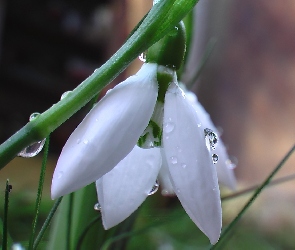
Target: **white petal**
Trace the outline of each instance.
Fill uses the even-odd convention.
[[[219,159],[218,160],[217,164],[215,164],[217,170],[218,180],[220,183],[226,186],[232,190],[236,190],[236,186],[237,186],[236,180],[233,169],[234,164],[230,161],[225,147],[221,139],[219,138],[217,145],[216,150],[212,151],[212,153],[216,153],[217,154]],[[218,134],[218,131],[214,125],[209,115],[205,110],[201,104],[199,103],[195,94],[189,91],[185,94],[193,106],[196,111],[201,122],[200,124],[202,129],[208,128],[212,130],[216,133]]]
[[[156,101],[158,87],[156,79],[157,64],[144,64],[138,73],[116,86],[113,90],[109,91],[106,95],[90,112],[72,134],[65,145],[59,159],[53,176],[51,193],[53,199],[74,191],[95,181],[110,170],[132,150],[138,139],[146,127],[153,112]]]
[[[124,220],[132,214],[141,204],[149,194],[156,180],[161,164],[161,157],[159,148],[147,149],[143,149],[135,146],[133,150],[113,169],[98,180],[96,183],[99,202],[101,206],[102,220],[105,229],[108,229],[116,225]]]
[[[160,184],[162,192],[161,191],[162,195],[167,196],[174,196],[175,194],[173,186],[171,182],[170,177],[167,160],[166,159],[165,151],[162,148],[161,150],[162,160],[162,164],[158,177]]]
[[[213,165],[212,158],[205,144],[204,133],[198,126],[200,122],[198,117],[192,106],[185,98],[178,86],[172,83],[167,92],[165,97],[163,142],[172,182],[175,192],[184,208],[190,217],[207,236],[212,244],[217,242],[220,234],[222,221],[220,195],[216,171]]]

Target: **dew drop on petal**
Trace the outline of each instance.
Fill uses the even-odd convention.
[[[83,141],[83,142],[85,145],[88,144],[89,141],[86,139],[84,140]]]
[[[199,123],[198,122],[197,127],[201,127],[201,123]]]
[[[170,122],[166,123],[164,125],[164,132],[168,134],[172,132],[173,131],[175,127],[174,123]]]
[[[45,143],[46,139],[44,139],[42,140],[32,144],[25,148],[20,152],[16,155],[18,156],[26,158],[30,158],[36,156],[42,150]]]
[[[156,181],[148,195],[152,195],[156,193],[159,188],[159,182],[157,179]]]
[[[218,137],[216,133],[212,130],[208,128],[205,128],[204,131],[206,142],[207,147],[208,147],[207,140],[209,144],[212,149],[214,150],[216,149],[216,145],[218,141]]]
[[[186,164],[182,164],[181,166],[184,170],[187,166]]]
[[[94,206],[94,210],[99,211],[101,211],[101,205],[98,203],[97,202]]]
[[[173,156],[170,158],[171,163],[173,164],[177,164],[178,160],[177,157]]]
[[[40,114],[41,113],[35,112],[31,114],[29,118],[29,121],[31,121],[37,118]]]
[[[69,96],[67,95],[73,91],[67,91],[65,92],[61,95],[60,101],[61,100],[63,99],[67,96]]]
[[[218,155],[217,154],[213,154],[212,157],[213,162],[215,165],[218,161]]]

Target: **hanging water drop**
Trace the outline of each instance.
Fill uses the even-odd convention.
[[[157,179],[156,181],[148,195],[152,195],[156,193],[159,188],[160,184],[159,186],[159,182]]]
[[[37,142],[30,145],[17,154],[17,156],[23,157],[26,158],[30,158],[36,156],[42,150],[45,143],[46,139],[44,139],[42,140]]]
[[[138,57],[140,61],[145,62],[146,62],[146,52],[142,52],[144,53],[141,53],[139,57]]]
[[[99,211],[101,211],[101,205],[98,203],[97,202],[94,206],[94,210]]]
[[[218,161],[218,155],[217,154],[213,154],[212,156],[213,164],[216,164]]]
[[[67,96],[69,96],[67,95],[73,91],[67,91],[65,92],[61,95],[60,101],[61,100],[63,99]]]
[[[26,158],[34,157],[35,156],[42,150],[46,140],[46,138],[42,140],[32,144],[25,148],[20,152],[16,155],[18,156]],[[35,112],[31,114],[29,118],[29,121],[32,121],[36,119],[40,114],[41,113]]]
[[[165,133],[169,134],[170,133],[174,130],[175,126],[174,123],[170,122],[164,124],[164,129]]]
[[[216,149],[216,145],[218,141],[218,137],[216,133],[212,130],[208,128],[206,128],[204,129],[205,139],[208,140],[209,146],[214,150]],[[207,145],[207,140],[206,143]]]

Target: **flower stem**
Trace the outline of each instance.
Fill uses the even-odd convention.
[[[40,175],[38,188],[36,201],[35,206],[35,216],[32,225],[32,230],[28,248],[29,250],[33,249],[33,245],[36,227],[38,218],[39,212],[42,196],[43,188],[45,177],[46,167],[48,155],[49,145],[49,135],[46,140],[44,148],[44,152],[41,170]]]
[[[54,204],[44,223],[38,235],[37,236],[35,241],[33,247],[34,250],[37,249],[38,245],[43,237],[46,230],[50,224],[55,213],[63,197],[60,197]]]
[[[46,137],[88,102],[121,72],[143,51],[147,49],[170,31],[193,7],[198,0],[164,0],[154,6],[153,7],[138,28],[126,42],[111,58],[64,98],[40,115],[35,119],[27,124],[20,130],[1,145],[0,146],[0,169],[4,167],[7,163],[15,157],[17,153],[27,146]]]
[[[274,176],[281,168],[289,158],[295,150],[295,145],[293,145],[293,146],[290,150],[281,161],[277,166],[266,179],[257,189],[253,195],[239,213],[231,223],[222,231],[219,241],[213,246],[209,249],[215,249],[219,246],[220,246],[225,237],[237,223],[241,218],[242,216],[246,211],[252,204],[256,199],[263,189],[269,184],[271,180]]]

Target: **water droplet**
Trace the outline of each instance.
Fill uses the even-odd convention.
[[[178,160],[177,157],[173,156],[170,158],[172,164],[177,164]]]
[[[148,195],[152,195],[156,193],[159,188],[159,182],[157,179],[154,185]]]
[[[165,196],[169,194],[168,190],[163,189],[161,192],[161,194]]]
[[[185,169],[187,166],[186,164],[182,164],[181,167]]]
[[[153,5],[155,5],[161,1],[159,0],[153,0]]]
[[[64,92],[61,96],[60,100],[64,99],[68,94],[72,92],[73,91],[68,91]]]
[[[180,189],[175,190],[178,192],[176,193],[180,193]]]
[[[98,203],[97,202],[94,206],[94,210],[99,211],[101,211],[101,205]]]
[[[168,136],[165,137],[167,141],[169,138],[169,136]]]
[[[80,144],[81,140],[79,139],[77,139],[77,144]]]
[[[201,123],[199,123],[198,122],[197,127],[201,127]]]
[[[58,179],[62,178],[62,177],[64,173],[63,171],[59,171],[57,177]]]
[[[88,144],[89,141],[86,139],[84,140],[83,141],[83,142],[85,145]]]
[[[170,133],[174,130],[175,126],[174,123],[170,122],[164,124],[164,129],[165,133],[169,134]]]
[[[214,150],[216,149],[216,145],[218,141],[218,137],[216,133],[214,133],[211,129],[207,128],[204,129],[205,139],[208,140],[210,147]],[[207,142],[206,143],[207,145]],[[208,145],[207,146],[208,148]]]
[[[37,118],[40,114],[41,113],[35,112],[31,114],[29,118],[29,121],[31,121]]]
[[[218,161],[218,155],[217,154],[213,154],[212,157],[213,162],[215,165]]]
[[[139,57],[138,57],[140,61],[145,62],[146,62],[146,52],[142,52],[144,53],[141,53]]]
[[[182,149],[181,148],[177,146],[176,148],[179,153],[183,152],[182,151]]]
[[[35,156],[42,150],[45,143],[46,139],[44,139],[42,140],[37,142],[30,145],[17,154],[17,156],[23,157],[26,158],[30,158]]]

